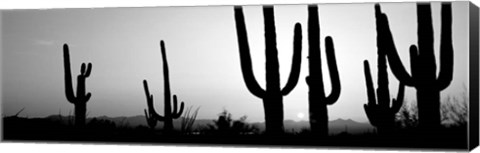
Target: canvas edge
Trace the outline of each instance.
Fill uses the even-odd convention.
[[[468,126],[469,130],[468,137],[468,149],[471,151],[479,145],[479,8],[474,3],[470,2],[469,3],[469,56],[470,65],[469,67],[470,71],[469,75],[469,86],[470,92],[469,99],[470,97],[469,106],[469,122]]]

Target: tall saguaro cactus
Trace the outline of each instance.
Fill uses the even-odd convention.
[[[90,76],[92,67],[92,63],[88,63],[87,68],[85,63],[82,63],[80,73],[77,78],[77,93],[75,97],[73,87],[73,83],[72,83],[70,63],[69,49],[67,44],[64,44],[63,49],[64,58],[65,84],[65,91],[67,100],[75,106],[75,125],[78,127],[82,127],[85,125],[86,115],[86,104],[91,97],[91,93],[90,92],[86,94],[86,78]]]
[[[183,112],[184,108],[184,104],[185,103],[181,102],[180,109],[177,110],[177,99],[176,95],[173,95],[173,112],[171,109],[171,95],[169,77],[169,73],[167,60],[166,55],[164,42],[162,40],[160,44],[161,46],[161,50],[163,62],[164,80],[164,116],[159,115],[155,110],[153,101],[153,95],[150,94],[148,86],[147,80],[143,81],[144,88],[147,100],[148,111],[145,110],[147,121],[150,127],[155,126],[157,121],[164,121],[164,129],[167,133],[173,130],[173,119],[179,118]]]
[[[316,135],[321,136],[328,136],[328,118],[327,105],[332,105],[338,100],[341,90],[340,80],[339,77],[334,50],[333,41],[331,37],[329,36],[325,38],[326,45],[325,46],[328,65],[331,81],[332,89],[329,96],[325,95],[323,80],[320,51],[320,33],[318,11],[318,5],[308,5],[308,25],[309,53],[308,57],[309,65],[309,76],[306,77],[306,82],[309,89],[309,101],[310,123],[312,132]]]
[[[287,83],[283,89],[280,89],[280,83],[278,53],[276,46],[276,35],[273,6],[263,6],[265,30],[265,42],[266,50],[265,48],[266,60],[266,86],[265,90],[261,88],[257,81],[255,79],[252,68],[249,45],[242,7],[236,6],[234,9],[235,19],[239,48],[241,67],[244,80],[247,87],[252,94],[263,99],[265,114],[266,132],[272,134],[283,133],[283,96],[288,95],[294,88],[298,82],[299,74],[300,76],[301,56],[301,52],[302,32],[300,23],[295,23],[294,34],[294,50],[290,75]]]
[[[384,48],[379,47],[377,60],[378,64],[378,86],[375,96],[374,86],[372,82],[372,78],[370,72],[369,64],[367,60],[364,61],[364,67],[368,100],[368,103],[364,105],[365,112],[370,122],[373,126],[377,127],[379,133],[387,133],[394,127],[395,121],[395,115],[400,109],[403,103],[403,99],[405,86],[400,81],[398,94],[396,99],[392,99],[391,106],[390,105],[390,96],[388,84],[388,75],[386,61],[386,56]]]
[[[436,72],[437,66],[435,62],[434,45],[434,36],[432,24],[431,8],[430,4],[418,3],[417,8],[418,38],[418,48],[415,44],[410,46],[410,55],[411,75],[406,71],[398,54],[395,45],[389,26],[387,16],[382,13],[378,4],[375,6],[375,10],[378,38],[381,42],[378,42],[379,47],[385,48],[391,70],[398,80],[407,86],[415,87],[417,90],[417,98],[419,117],[419,123],[421,127],[428,128],[432,128],[439,127],[441,123],[440,116],[440,92],[449,86],[452,80],[453,74],[453,56],[452,33],[452,26],[451,3],[442,3],[441,8],[441,22],[440,55],[440,70],[438,78]]]

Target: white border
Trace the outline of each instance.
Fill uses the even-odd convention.
[[[176,146],[128,145],[113,145],[109,144],[105,145],[78,144],[38,143],[8,143],[2,142],[0,145],[0,152],[31,153],[47,152],[52,153],[60,152],[63,153],[87,153],[100,152],[121,153],[148,153],[161,151],[162,152],[172,153],[189,152],[202,153],[206,152],[211,153],[219,152],[238,153],[242,152],[257,153],[285,153],[289,152],[302,153],[321,152],[325,151],[337,153],[356,152],[370,152],[373,150],[347,149],[342,150],[336,149],[302,149],[280,148],[265,148],[267,147],[255,148],[214,146]],[[260,1],[256,0],[204,0],[200,1],[196,0],[165,0],[161,1],[155,0],[144,0],[140,1],[126,0],[2,0],[0,3],[0,10],[21,9],[39,9],[62,8],[89,8],[118,7],[141,7],[164,6],[195,6],[218,5],[241,5],[264,4],[297,4],[320,3],[349,3],[378,2],[417,2],[414,0],[391,1],[371,0],[264,0]],[[480,0],[472,0],[473,3],[479,5]],[[381,152],[402,152],[400,151],[387,151],[383,149]],[[448,1],[446,0],[435,0],[438,1]],[[475,152],[480,152],[478,148]],[[419,1],[427,1],[425,0],[416,0]],[[420,152],[427,152],[423,150]]]
[[[155,0],[142,0],[138,1],[128,0],[2,0],[0,4],[0,9],[38,9],[61,8],[96,8],[101,7],[141,7],[164,6],[190,6],[223,5],[244,5],[267,4],[297,4],[320,3],[354,3],[377,2],[406,2],[429,1],[427,0],[359,0],[260,0],[262,1],[256,0],[200,0],[202,1],[194,0],[165,0],[161,1]],[[472,0],[476,5],[480,4],[480,0]],[[435,1],[456,1],[454,0],[432,0]]]

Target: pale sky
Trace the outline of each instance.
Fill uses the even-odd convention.
[[[225,108],[236,118],[247,115],[250,122],[264,121],[264,116],[262,100],[251,94],[246,87],[241,74],[237,40],[232,6],[217,6],[213,7],[163,7],[141,8],[76,9],[24,10],[5,10],[1,12],[2,74],[2,114],[12,115],[22,108],[26,108],[22,115],[33,117],[40,117],[60,113],[64,115],[73,114],[74,106],[65,99],[62,44],[69,43],[72,75],[77,76],[82,62],[92,62],[93,66],[91,77],[87,78],[87,91],[93,94],[87,105],[88,116],[124,116],[143,115],[146,104],[142,80],[148,79],[150,91],[155,96],[155,105],[157,112],[163,114],[163,73],[159,42],[165,40],[170,72],[171,91],[187,106],[201,107],[197,118],[214,118]],[[374,2],[361,4],[337,4],[319,5],[319,11],[322,45],[324,44],[323,38],[328,35],[333,38],[342,88],[339,100],[335,104],[328,107],[330,120],[340,118],[368,122],[363,107],[367,100],[363,67],[363,60],[369,60],[373,79],[376,88],[376,59],[377,55],[374,7]],[[285,119],[304,120],[309,118],[299,118],[299,114],[308,114],[308,89],[305,83],[305,77],[308,73],[307,10],[307,5],[275,5],[275,12],[281,79],[283,87],[289,76],[293,45],[293,27],[296,22],[302,23],[303,35],[302,68],[299,82],[294,90],[284,98],[284,109]],[[450,86],[442,92],[442,97],[458,95],[468,89],[468,2],[454,2],[452,6],[453,18],[454,77]],[[397,49],[407,70],[410,69],[408,47],[417,42],[416,3],[381,3],[382,9],[388,16]],[[261,6],[245,6],[244,10],[255,76],[261,86],[265,87],[265,58],[263,30],[263,18]],[[432,3],[435,38],[435,48],[438,66],[440,27],[440,3]],[[330,90],[330,81],[323,46],[321,46],[324,78],[327,94]],[[390,94],[396,98],[398,82],[389,70]],[[415,88],[406,87],[406,100],[415,100]]]

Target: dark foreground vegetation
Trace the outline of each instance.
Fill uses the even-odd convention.
[[[128,126],[128,123],[124,124],[117,124],[110,120],[93,118],[88,120],[85,126],[80,128],[75,127],[73,120],[67,120],[44,118],[27,118],[15,116],[3,117],[3,140],[10,141],[74,142],[89,143],[99,143],[159,144],[232,145],[243,145],[252,146],[265,145],[281,147],[353,147],[368,148],[372,147],[381,148],[412,148],[463,149],[467,148],[467,127],[462,120],[456,120],[454,124],[450,124],[436,130],[427,130],[418,128],[417,116],[415,111],[411,111],[413,107],[404,107],[401,112],[397,117],[400,121],[397,121],[398,128],[387,134],[374,131],[357,134],[352,134],[345,132],[324,137],[315,136],[309,129],[304,129],[298,132],[287,132],[283,134],[270,135],[260,131],[254,126],[245,122],[245,116],[237,120],[232,119],[230,114],[225,111],[219,114],[219,119],[213,120],[210,124],[186,131],[178,129],[168,132],[161,129],[152,129],[144,125],[136,126]]]

